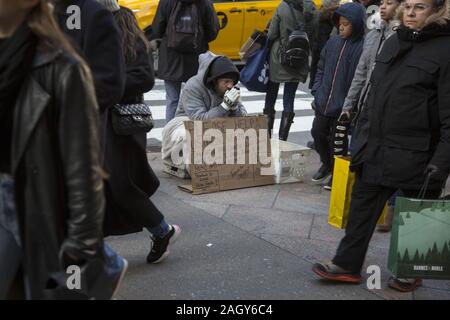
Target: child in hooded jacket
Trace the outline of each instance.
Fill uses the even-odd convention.
[[[321,51],[321,55],[313,87],[311,92],[314,97],[313,107],[315,111],[315,116],[311,133],[314,139],[315,148],[320,157],[322,164],[318,171],[317,171],[311,180],[316,183],[322,183],[331,175],[333,164],[332,135],[343,106],[345,98],[351,85],[362,50],[364,41],[364,30],[366,15],[364,6],[358,3],[346,3],[338,8],[333,17],[334,20],[339,29],[339,35],[332,36]],[[329,179],[325,189],[331,189],[331,179]]]

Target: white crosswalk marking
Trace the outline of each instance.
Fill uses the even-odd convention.
[[[164,84],[162,80],[157,79],[153,90],[144,94],[144,99],[150,106],[153,116],[153,117],[157,124],[157,126],[150,131],[147,136],[147,139],[155,139],[161,142],[162,138],[162,131],[165,120],[165,93]],[[243,102],[248,114],[257,114],[263,112],[265,93],[252,92],[248,91],[245,87],[241,87],[241,95]],[[311,114],[296,116],[290,130],[290,133],[310,131],[312,126],[312,122],[314,117],[310,111]],[[294,112],[298,113],[300,111],[308,112],[311,108],[311,102],[313,99],[310,94],[301,90],[297,90],[294,105]],[[279,91],[279,99],[277,99],[275,108],[277,112],[281,112],[283,110],[282,99],[280,96],[283,92],[283,85],[281,85]],[[274,133],[276,136],[280,122],[279,118],[275,120],[274,128],[276,128]]]

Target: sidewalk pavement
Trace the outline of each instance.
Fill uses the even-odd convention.
[[[124,236],[107,238],[110,245],[129,261],[130,265],[118,297],[120,299],[205,299],[209,300],[238,299],[263,300],[280,299],[286,300],[301,299],[353,299],[357,300],[376,299],[400,300],[423,299],[450,299],[450,281],[424,280],[424,286],[412,293],[400,293],[388,288],[386,283],[390,274],[386,267],[390,234],[374,233],[366,259],[365,271],[369,265],[378,265],[381,269],[382,289],[367,289],[366,279],[371,275],[363,273],[365,280],[359,285],[336,284],[322,280],[311,271],[312,264],[318,261],[331,259],[344,232],[328,225],[327,218],[330,192],[310,183],[310,178],[319,165],[319,159],[315,155],[311,157],[304,183],[265,186],[200,195],[192,195],[179,190],[177,186],[187,182],[162,172],[161,153],[148,153],[149,162],[161,181],[161,186],[152,199],[164,214],[168,223],[180,224],[182,232],[167,260],[157,265],[147,265],[145,259],[150,246],[148,235],[144,232]]]

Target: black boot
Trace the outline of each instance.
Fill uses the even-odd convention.
[[[269,112],[265,110],[262,112],[267,116],[268,132],[269,138],[271,138],[272,134],[273,127],[275,118],[275,112]]]
[[[296,113],[292,112],[287,112],[283,111],[279,130],[279,138],[280,140],[287,141],[287,140],[292,122],[293,124],[293,119]]]

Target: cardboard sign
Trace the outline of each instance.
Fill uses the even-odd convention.
[[[265,116],[251,116],[247,117],[236,117],[220,118],[204,121],[185,121],[185,126],[190,146],[190,173],[192,180],[192,184],[178,187],[183,190],[195,194],[201,194],[250,187],[274,184],[274,175],[265,170],[271,167],[271,151],[270,140],[267,134],[267,120]]]

